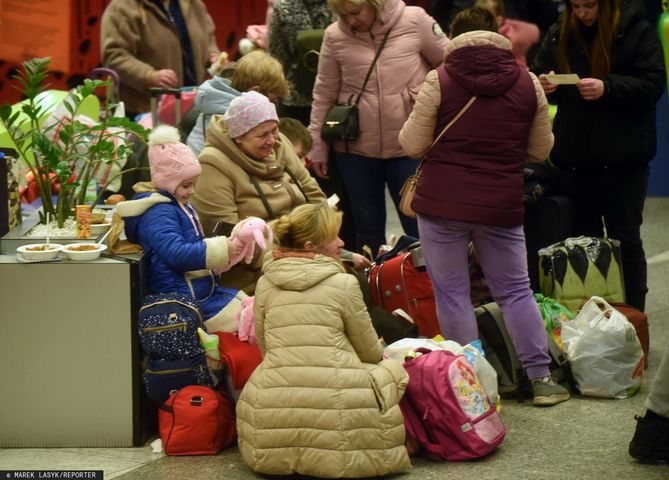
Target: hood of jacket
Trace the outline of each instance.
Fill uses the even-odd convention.
[[[284,290],[302,291],[317,285],[327,278],[340,273],[346,273],[344,265],[336,259],[326,255],[316,254],[310,252],[276,249],[266,254],[262,270],[266,279],[276,286]]]
[[[138,231],[140,218],[145,212],[154,206],[163,203],[171,203],[173,199],[164,193],[152,192],[143,192],[137,194],[135,199],[117,203],[116,213],[124,220],[126,237],[130,241],[134,243],[139,243],[139,238]]]
[[[196,105],[202,114],[219,114],[225,112],[228,108],[231,101],[242,94],[230,85],[230,80],[219,76],[216,76],[211,79],[206,81],[199,86],[196,98]]]
[[[508,39],[496,33],[487,31],[472,31],[457,36],[446,46],[444,67],[452,78],[472,95],[493,97],[498,96],[509,89],[516,81],[520,73]]]
[[[377,18],[368,32],[359,32],[351,29],[351,28],[339,15],[337,22],[342,31],[350,35],[355,36],[370,34],[374,36],[381,34],[381,35],[394,26],[400,18],[406,6],[403,0],[386,0],[383,10],[379,18]]]
[[[285,148],[292,148],[287,139],[281,134],[274,145],[272,153],[267,157],[261,160],[255,159],[245,154],[238,146],[236,142],[230,137],[229,130],[224,120],[222,115],[214,115],[206,134],[206,141],[212,146],[220,150],[223,154],[249,174],[262,179],[274,179],[283,177],[285,165]]]

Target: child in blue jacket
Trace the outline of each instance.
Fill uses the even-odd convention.
[[[227,270],[232,266],[230,260],[238,261],[243,248],[242,241],[221,236],[205,238],[197,214],[188,201],[193,194],[201,169],[198,161],[191,149],[181,142],[178,130],[170,125],[162,125],[155,128],[149,137],[148,155],[153,189],[137,194],[133,200],[119,203],[116,212],[125,220],[125,232],[128,240],[140,244],[148,261],[149,288],[154,293],[181,293],[193,296],[199,301],[207,329],[211,331],[236,331],[236,315],[246,295],[240,291],[219,285],[216,271]]]

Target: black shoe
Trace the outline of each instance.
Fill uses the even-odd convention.
[[[669,419],[660,416],[651,411],[647,411],[645,417],[635,416],[637,424],[634,436],[629,445],[629,454],[634,458],[643,463],[655,463],[661,461],[669,462]]]

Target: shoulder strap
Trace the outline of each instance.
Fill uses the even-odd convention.
[[[270,220],[276,218],[274,213],[270,206],[270,205],[260,185],[256,176],[249,174],[249,177],[258,195],[269,215]]]
[[[469,100],[463,107],[455,116],[442,130],[439,134],[434,140],[428,150],[422,158],[416,170],[415,176],[418,177],[420,171],[427,156],[434,146],[442,137],[446,132],[469,108],[473,104],[477,97],[478,96],[474,95]]]
[[[301,184],[298,180],[294,174],[288,167],[284,167],[284,171],[289,175],[296,185],[304,197],[307,204],[308,202],[309,204],[309,198],[303,188]]]
[[[366,76],[361,89],[353,105],[357,105],[366,86],[368,82],[372,72],[379,57],[381,52],[385,46],[391,29],[389,29],[385,34],[380,45],[376,52],[375,56]]]

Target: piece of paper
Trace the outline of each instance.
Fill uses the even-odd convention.
[[[551,83],[557,85],[565,84],[566,85],[571,85],[576,84],[581,80],[577,74],[545,74],[546,79]]]

